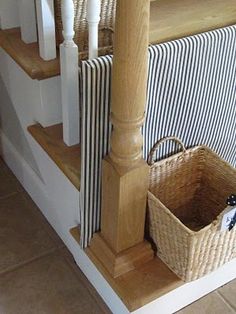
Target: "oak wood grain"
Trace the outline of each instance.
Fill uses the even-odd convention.
[[[157,257],[146,263],[114,279],[93,253],[89,246],[85,251],[85,252],[94,264],[111,286],[127,307],[129,311],[134,311],[179,287],[185,284],[175,274],[171,272],[165,264]],[[75,227],[70,230],[70,232],[76,241],[79,243],[80,235],[79,228]]]
[[[156,257],[144,264],[116,278],[113,278],[89,248],[87,248],[86,253],[114,290],[125,304],[130,311],[134,311],[143,306],[151,302],[184,284],[175,274],[171,272],[167,266],[158,258]]]
[[[118,165],[113,165],[111,159],[107,158],[103,160],[102,193],[101,227],[101,233],[114,252],[118,253],[136,245],[143,241],[146,210],[146,201],[148,186],[148,178],[149,168],[145,162],[141,160],[134,168],[129,169],[129,171],[124,171]]]
[[[81,161],[80,156],[80,145],[76,145],[68,147],[63,141],[62,128],[62,124],[59,124],[44,128],[40,124],[36,124],[28,127],[28,131],[39,144],[46,152],[68,178],[77,189],[80,190]]]
[[[49,61],[45,61],[39,57],[39,50],[38,43],[34,43],[28,44],[24,43],[21,39],[20,30],[19,28],[14,28],[12,29],[4,30],[0,30],[0,45],[15,61],[32,79],[36,79],[40,80],[48,78],[59,75],[60,73],[59,57],[53,60]]]
[[[150,0],[117,0],[117,6],[116,17],[113,66],[112,77],[112,105],[111,110],[113,129],[111,135],[111,149],[109,155],[103,160],[102,179],[101,233],[93,237],[90,244],[90,251],[93,256],[99,259],[101,263],[110,274],[114,278],[135,268],[153,259],[153,252],[150,244],[144,241],[144,230],[149,169],[146,163],[142,158],[142,137],[140,129],[143,123],[146,98],[146,94],[148,62],[148,39],[150,4]]]
[[[114,55],[113,59],[111,113],[113,128],[111,135],[111,147],[109,155],[103,162],[102,189],[101,233],[105,240],[114,252],[118,254],[120,252],[136,245],[143,241],[144,233],[144,225],[146,205],[146,198],[148,186],[148,168],[142,157],[142,137],[140,129],[143,123],[146,98],[147,75],[148,65],[148,37],[150,0],[118,0],[117,4],[114,47]]]
[[[80,230],[79,226],[78,226],[71,228],[69,231],[72,236],[79,245],[80,243]]]
[[[231,25],[236,24],[236,1],[234,0],[173,0],[159,0],[151,2],[150,17],[150,22],[149,41],[153,44],[165,42],[176,39],[196,34]]]
[[[95,233],[91,242],[90,246],[90,250],[94,256],[95,256],[99,259],[110,274],[115,278],[132,270],[149,261],[153,259],[154,255],[154,252],[151,247],[150,243],[146,241],[142,241],[137,245],[121,252],[121,253],[117,254],[111,249],[104,239],[101,233]]]
[[[32,79],[36,79],[41,80],[60,75],[60,71],[59,50],[56,59],[48,61],[43,60],[39,55],[39,47],[37,42],[29,44],[24,43],[21,39],[20,30],[19,28],[12,28],[14,29],[0,30],[0,47],[4,49],[13,59]],[[106,47],[99,47],[98,52],[99,56],[109,54],[111,51]],[[78,60],[84,60],[88,59],[88,52],[79,52]]]
[[[150,19],[149,42],[153,44],[165,42],[172,40],[231,25],[236,24],[236,9],[235,0],[168,0],[160,0],[156,1],[151,1]],[[31,78],[40,80],[58,75],[60,75],[59,58],[49,61],[45,61],[39,57],[39,48],[37,43],[25,44],[21,39],[19,27],[14,29],[0,30],[0,45],[22,68]],[[86,54],[80,56],[80,60],[87,57]]]
[[[149,24],[150,4],[150,0],[117,0],[116,20],[114,40],[114,49],[111,95],[111,119],[113,126],[113,130],[111,136],[111,146],[110,157],[113,162],[121,166],[128,167],[137,162],[142,158],[142,137],[140,129],[143,123],[146,99],[146,90],[148,71],[148,40]]]

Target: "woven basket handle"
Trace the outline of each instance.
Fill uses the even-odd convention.
[[[154,154],[158,147],[163,143],[167,141],[173,141],[180,145],[184,154],[186,151],[186,149],[184,145],[181,140],[180,140],[176,137],[168,136],[170,137],[165,137],[159,140],[153,147],[150,152],[148,156],[148,161],[147,161],[149,166],[152,166],[154,164],[153,157]]]

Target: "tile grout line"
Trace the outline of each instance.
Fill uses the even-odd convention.
[[[91,285],[91,287],[86,284],[86,278],[82,272],[81,276],[77,273],[74,267],[81,271],[74,260],[75,265],[72,266],[73,260],[70,261],[68,257],[61,252],[65,248],[65,244],[59,245],[57,243],[53,236],[48,231],[43,222],[42,227],[48,236],[52,241],[54,243],[55,247],[37,256],[27,259],[12,266],[0,272],[0,278],[5,275],[19,270],[42,259],[52,255],[57,252],[63,259],[64,261],[69,267],[77,281],[80,282],[94,301],[99,309],[100,309],[102,313],[107,314],[105,302],[104,305],[100,303],[96,296],[96,291]],[[13,192],[3,195],[5,196],[0,196],[0,201],[10,198],[17,195],[23,195],[28,192],[23,189],[20,189]],[[17,180],[21,186],[23,185]],[[94,293],[93,290],[91,290],[94,289]]]
[[[26,260],[6,269],[2,271],[0,271],[0,276],[4,275],[8,273],[13,272],[25,266],[50,255],[54,253],[60,249],[62,247],[58,246],[57,246],[56,242],[51,235],[47,232],[46,228],[45,228],[42,223],[42,227],[45,231],[47,235],[52,241],[56,247],[52,249],[51,249],[46,252],[34,257],[27,259]],[[16,191],[3,195],[5,196],[0,196],[0,201],[8,199],[16,195],[24,195],[25,192],[28,193],[22,189]],[[17,178],[15,179],[21,184],[17,179]]]
[[[3,200],[4,200],[13,196],[17,194],[23,193],[20,191],[16,191],[11,193],[10,193],[3,196],[0,196],[0,201]]]
[[[218,290],[216,292],[217,294],[221,299],[228,307],[234,311],[236,311],[236,307],[229,302]]]
[[[8,269],[1,271],[0,272],[0,277],[4,275],[15,271],[34,262],[51,255],[56,252],[58,251],[59,253],[59,248],[54,248],[38,256],[34,257],[30,259],[28,259],[20,263],[15,265],[16,266],[9,267]]]
[[[46,233],[47,235],[52,241],[57,248],[63,248],[65,245],[62,240],[61,246],[60,244],[59,246],[58,244],[53,236],[48,230],[43,221],[40,221],[40,224],[43,229]],[[21,191],[16,191],[1,197],[0,195],[0,202],[1,200],[5,200],[8,198],[10,198],[16,195],[23,195],[21,196],[25,197],[25,192],[30,198],[30,196],[26,190],[19,190]],[[52,226],[51,226],[45,217],[43,216],[47,225],[48,223],[49,225],[52,229],[53,230],[51,231],[56,233]],[[40,215],[42,215],[41,211],[37,207],[37,209]],[[34,203],[34,207],[35,206],[38,207],[37,206],[32,199],[31,201]],[[37,216],[37,212],[36,214],[34,213],[35,216]],[[26,200],[27,202],[29,201],[27,200]],[[57,233],[56,236],[58,236]],[[1,275],[1,270],[0,273]],[[42,218],[41,216],[40,218]]]
[[[89,294],[96,303],[100,309],[104,314],[106,314],[106,313],[102,305],[99,304],[99,301],[91,290],[94,289],[97,294],[97,292],[96,290],[92,285],[90,289],[89,285],[88,287],[85,282],[87,279],[86,277],[80,269],[72,255],[73,260],[74,264],[75,265],[71,265],[71,262],[69,261],[69,257],[67,257],[63,254],[61,254],[64,260],[75,275],[76,279],[81,283],[82,283],[85,288],[88,292]],[[78,275],[74,268],[75,267],[76,267],[82,272],[82,276]],[[102,300],[104,303],[105,304],[104,300],[102,298]],[[108,310],[111,310],[108,308],[107,306]]]

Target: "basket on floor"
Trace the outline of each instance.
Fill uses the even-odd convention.
[[[99,46],[103,50],[107,52],[112,50],[113,42],[113,31],[115,22],[116,0],[101,0],[101,18],[99,26]],[[84,52],[88,51],[88,25],[86,19],[86,6],[87,0],[73,0],[74,4],[75,17],[74,22],[75,37],[74,38],[75,43],[79,46],[79,51],[83,53]],[[63,42],[62,30],[61,5],[61,0],[54,0],[55,14],[56,27],[56,31],[57,45]]]
[[[222,218],[232,207],[227,207],[226,202],[227,198],[230,194],[235,193],[236,187],[236,169],[231,166],[223,160],[215,153],[205,146],[201,146],[185,150],[183,143],[174,137],[169,137],[163,139],[156,144],[151,151],[149,157],[148,162],[150,166],[150,176],[148,197],[149,219],[149,229],[150,235],[157,247],[157,255],[166,263],[168,267],[180,277],[183,281],[189,281],[197,279],[213,271],[227,262],[236,257],[236,226],[230,230],[221,231]],[[155,151],[161,144],[168,140],[172,140],[176,142],[181,146],[183,151],[166,159],[153,163],[153,155]]]

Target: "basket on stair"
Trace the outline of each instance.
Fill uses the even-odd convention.
[[[149,232],[157,248],[157,254],[169,268],[185,281],[195,280],[213,271],[232,259],[236,257],[236,224],[236,207],[233,201],[230,205],[226,204],[227,197],[236,191],[236,169],[222,159],[210,149],[204,146],[199,146],[186,150],[181,141],[174,137],[169,137],[161,140],[154,146],[149,155],[150,175],[148,198],[149,220]],[[178,143],[182,148],[182,152],[157,162],[153,163],[153,154],[160,145],[168,140],[172,140]]]
[[[99,46],[102,54],[107,54],[112,52],[113,40],[113,33],[115,21],[116,7],[116,0],[101,0],[101,13],[99,27],[99,32],[98,36],[99,40]],[[88,50],[88,25],[86,19],[86,8],[87,0],[73,0],[74,4],[74,11],[75,15],[74,24],[75,35],[74,39],[75,43],[79,46],[79,51],[81,52],[82,56],[85,55]],[[55,13],[56,29],[56,33],[57,45],[63,42],[63,37],[62,33],[63,25],[62,27],[61,8],[61,0],[54,0]]]

